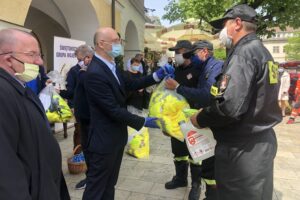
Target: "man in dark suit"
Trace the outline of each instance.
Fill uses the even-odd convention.
[[[117,182],[120,167],[124,148],[127,142],[128,135],[127,130],[127,126],[140,130],[143,126],[155,128],[158,128],[155,122],[156,118],[145,118],[129,113],[126,108],[126,90],[136,90],[147,87],[160,81],[166,74],[167,68],[161,68],[151,75],[138,79],[129,79],[121,74],[115,64],[114,59],[122,53],[122,47],[117,33],[113,28],[105,27],[97,30],[94,36],[95,54],[86,72],[85,88],[89,106],[91,119],[90,124],[90,130],[88,136],[88,140],[87,157],[89,165],[89,169],[87,173],[87,183],[83,198],[85,200],[113,200],[115,191],[114,187]]]
[[[66,82],[67,82],[66,86],[66,90],[60,90],[58,91],[61,97],[68,100],[67,101],[69,106],[73,111],[74,114],[74,95],[76,87],[78,83],[78,78],[79,72],[84,66],[84,61],[86,57],[90,52],[91,50],[89,46],[85,44],[84,45],[80,45],[75,51],[75,55],[77,58],[78,62],[75,66],[71,67],[67,74]],[[73,148],[74,150],[77,145],[81,144],[80,131],[80,126],[77,119],[74,125],[75,127],[73,138]],[[68,128],[67,127],[67,123],[64,123],[64,129]],[[75,152],[78,153],[80,152]]]
[[[43,65],[39,46],[37,41],[31,34],[14,29],[5,29],[0,31],[0,134],[0,164],[0,199],[27,200],[68,200],[70,199],[66,185],[61,170],[61,153],[58,143],[50,132],[50,128],[42,105],[38,97],[24,84],[38,77],[38,65]]]

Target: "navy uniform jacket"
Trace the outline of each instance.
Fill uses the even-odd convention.
[[[212,98],[211,94],[210,93],[210,89],[212,85],[216,81],[216,77],[220,74],[223,64],[223,62],[215,59],[213,57],[209,57],[201,66],[196,66],[200,68],[200,73],[198,79],[197,87],[196,88],[192,88],[187,86],[181,85],[177,88],[177,93],[181,94],[183,96],[190,101],[194,102],[195,106],[195,108],[201,108],[209,106],[211,102]]]
[[[183,67],[185,66],[179,66],[175,68],[175,74],[174,72],[175,78],[175,79],[180,85],[180,87],[195,88],[197,87],[199,75],[200,75],[200,68],[192,63],[190,65]],[[195,106],[195,102],[191,101],[190,99],[186,99],[188,102],[191,108],[194,108]]]
[[[126,145],[128,136],[127,126],[133,127],[137,130],[141,129],[144,125],[145,119],[141,117],[132,114],[127,111],[126,100],[126,90],[135,90],[147,87],[156,83],[151,75],[138,79],[132,80],[123,75],[117,67],[116,71],[120,84],[106,64],[95,56],[94,56],[86,72],[85,89],[90,109],[91,119],[90,130],[88,138],[88,151],[96,153],[111,153],[122,148]]]
[[[215,96],[210,107],[204,109],[204,111],[198,114],[197,118],[198,124],[202,127],[210,127],[212,130],[217,141],[222,142],[238,142],[245,141],[258,134],[268,132],[278,123],[283,119],[277,101],[279,88],[278,79],[278,67],[273,64],[273,59],[271,55],[263,45],[260,39],[253,32],[243,37],[230,51],[227,59],[214,87],[211,89]]]
[[[66,90],[61,90],[60,92],[60,96],[63,98],[67,99],[69,107],[72,108],[74,107],[73,102],[74,95],[76,86],[77,84],[77,80],[79,72],[81,68],[78,64],[74,66],[69,70],[69,71],[67,75],[66,82],[67,82],[66,86]]]

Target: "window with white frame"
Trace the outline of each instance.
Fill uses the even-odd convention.
[[[273,53],[279,53],[279,46],[273,46]]]

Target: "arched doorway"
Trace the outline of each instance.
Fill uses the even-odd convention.
[[[141,52],[141,49],[139,49],[139,41],[138,32],[136,27],[133,21],[130,20],[127,24],[125,32],[125,41],[124,54],[125,68],[127,63],[127,60],[133,57],[138,53]]]
[[[47,66],[48,71],[53,69],[53,37],[55,36],[66,37],[70,37],[70,33],[56,21],[55,20],[36,8],[32,7],[30,7],[24,26],[29,29],[31,29],[33,33],[37,38],[40,43],[42,53],[45,55],[44,60],[44,65]]]
[[[37,37],[40,42],[42,49],[42,51],[45,56],[44,60],[46,65],[49,70],[53,69],[53,40],[54,36],[70,38],[85,41],[88,45],[93,45],[93,37],[95,30],[99,27],[99,23],[94,9],[90,1],[74,0],[32,0],[30,8],[28,12],[24,26],[32,31]]]

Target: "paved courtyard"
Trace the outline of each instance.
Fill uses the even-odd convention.
[[[172,178],[174,171],[174,167],[172,161],[172,155],[170,147],[170,140],[165,136],[156,130],[150,130],[150,155],[149,159],[137,159],[130,156],[125,153],[123,160],[116,190],[116,200],[187,200],[190,188],[182,188],[174,190],[164,190],[164,183]],[[282,123],[275,128],[278,140],[278,150],[275,162],[274,179],[274,191],[273,200],[300,200],[300,119],[294,124],[290,125],[286,125],[287,118],[285,118]],[[59,133],[55,135],[58,140],[62,150],[63,158],[63,169],[72,200],[77,200],[82,198],[83,190],[75,190],[74,187],[77,182],[84,178],[84,174],[78,175],[72,175],[68,173],[66,159],[71,156],[73,128],[68,130],[69,136],[67,139],[63,139],[63,134]],[[204,195],[203,193],[200,198],[203,199]],[[190,187],[190,178],[189,185]]]

